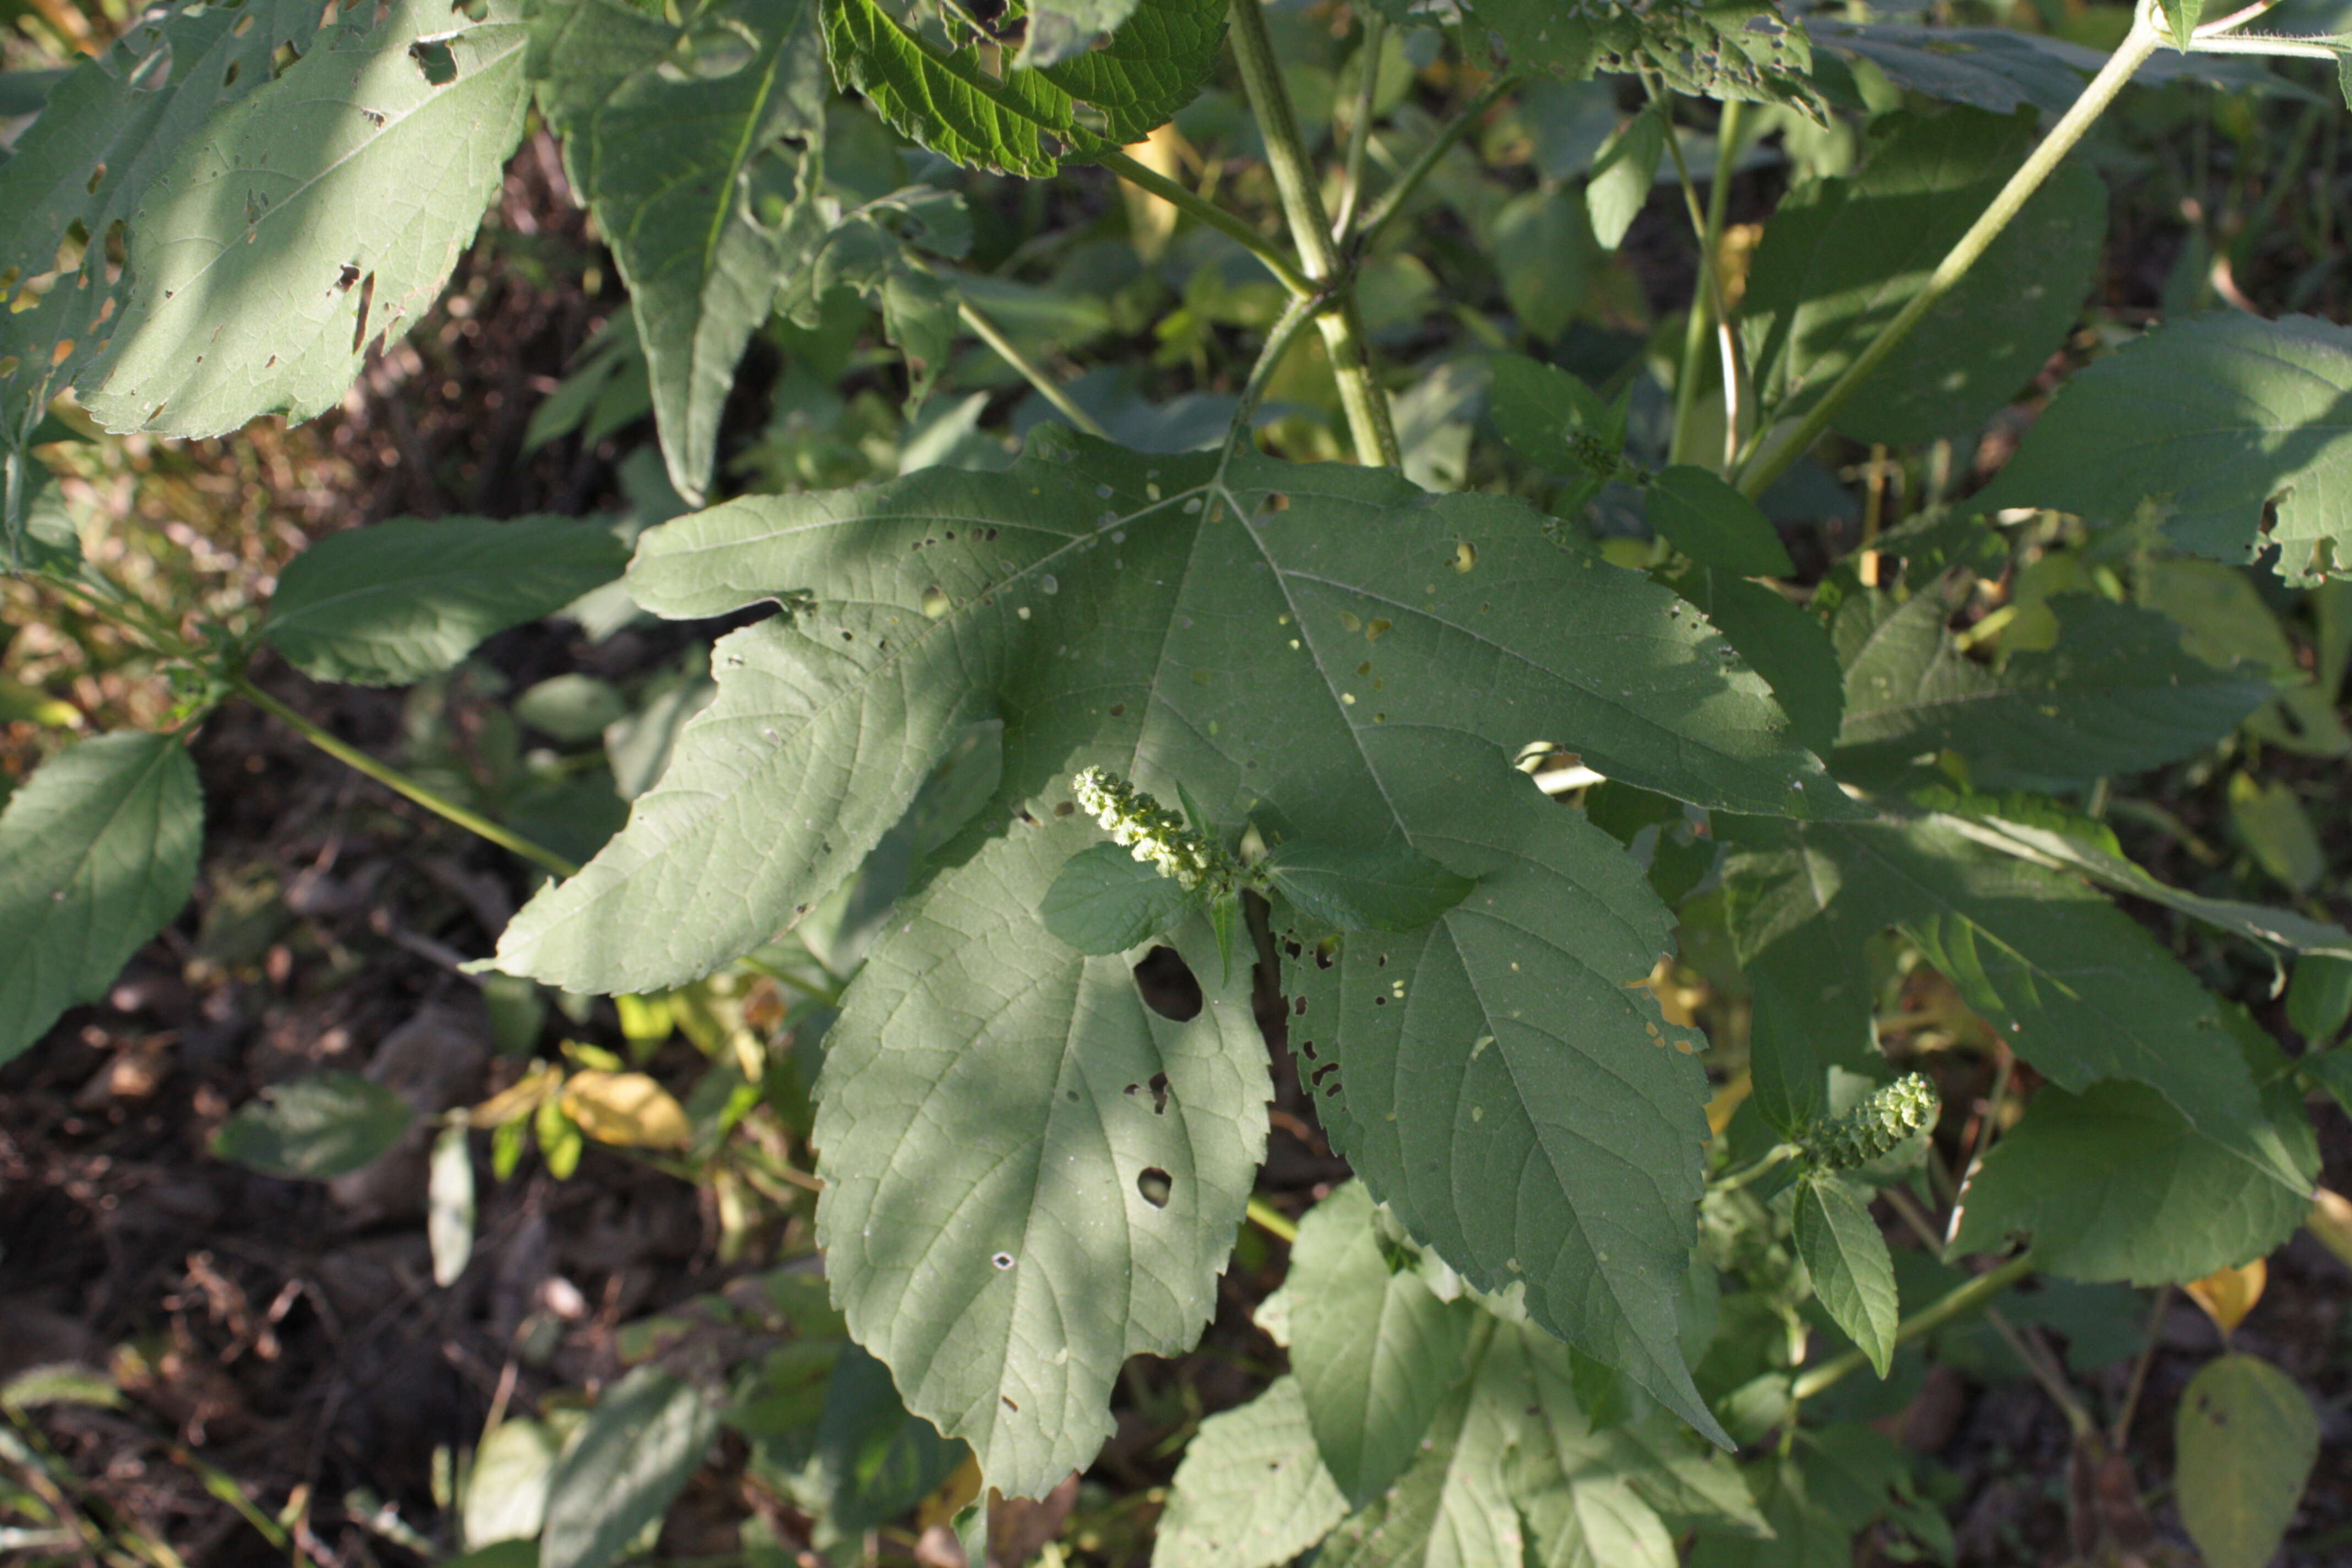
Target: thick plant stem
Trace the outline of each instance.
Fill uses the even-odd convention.
[[[1231,37],[1247,96],[1256,117],[1286,221],[1307,278],[1329,296],[1316,321],[1339,384],[1358,460],[1368,466],[1401,467],[1402,458],[1385,395],[1373,381],[1347,270],[1340,265],[1315,171],[1311,168],[1264,20],[1261,0],[1233,0]]]
[[[1454,146],[1517,80],[1508,74],[1496,74],[1486,83],[1455,117],[1446,122],[1363,215],[1360,226],[1360,236],[1356,247],[1360,253],[1370,253],[1383,231]]]
[[[1296,296],[1313,295],[1318,288],[1282,252],[1278,247],[1236,216],[1121,151],[1110,151],[1094,154],[1095,160],[1129,184],[1169,202],[1171,205],[1227,235],[1261,260],[1290,293]]]
[[[1093,416],[1076,405],[1045,372],[1018,349],[993,321],[961,298],[958,303],[959,318],[995,353],[1015,370],[1058,412],[1083,434],[1107,440],[1109,435]]]
[[[248,679],[241,677],[236,681],[236,693],[291,727],[313,746],[423,807],[498,846],[530,860],[561,878],[573,876],[580,868],[576,864],[446,797],[344,742],[262,690]]]
[[[2163,41],[2151,0],[2141,0],[2123,43],[2053,129],[1939,263],[1921,289],[1864,349],[1792,431],[1760,455],[1739,479],[1739,489],[1751,499],[1760,496],[1827,430],[1835,413],[1872,376],[1918,322],[1959,281]]]
[[[2034,1262],[2029,1251],[1972,1279],[1900,1322],[1894,1339],[1899,1344],[1928,1332],[1953,1319],[1969,1313],[2033,1272]],[[1799,1401],[1813,1397],[1857,1370],[1870,1365],[1867,1356],[1857,1348],[1800,1375],[1791,1385],[1791,1396]]]

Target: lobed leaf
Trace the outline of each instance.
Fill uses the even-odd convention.
[[[32,1046],[67,1006],[100,999],[134,952],[184,908],[193,889],[202,837],[203,796],[194,768],[181,742],[170,736],[125,731],[81,742],[47,762],[9,796],[0,817],[0,1063]]]
[[[586,521],[555,517],[530,517],[504,522],[467,517],[430,521],[403,518],[330,535],[303,551],[281,574],[262,635],[292,663],[314,679],[374,685],[407,684],[452,668],[492,633],[550,615],[618,575],[626,563],[627,550],[613,533]]]
[[[131,292],[100,359],[76,378],[84,405],[110,430],[212,437],[267,413],[304,419],[339,403],[371,348],[399,340],[433,304],[473,236],[521,131],[528,89],[521,71],[524,35],[512,0],[489,0],[479,22],[437,0],[394,0],[349,11],[279,77],[210,118],[175,150],[129,219]]]

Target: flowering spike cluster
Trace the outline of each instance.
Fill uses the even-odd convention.
[[[1940,1101],[1928,1079],[1915,1071],[1883,1088],[1847,1114],[1816,1128],[1804,1138],[1805,1150],[1816,1167],[1828,1170],[1851,1170],[1885,1155],[1928,1123],[1938,1111]]]
[[[1081,772],[1072,780],[1076,801],[1122,847],[1129,847],[1135,860],[1152,865],[1160,873],[1192,891],[1209,882],[1221,890],[1231,887],[1239,873],[1238,865],[1205,834],[1186,826],[1181,817],[1117,773],[1097,767]]]

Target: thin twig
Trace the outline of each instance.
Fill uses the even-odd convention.
[[[1363,215],[1356,247],[1360,253],[1369,254],[1374,249],[1381,236],[1453,146],[1517,83],[1517,77],[1499,72],[1476,92],[1457,114],[1446,122]]]
[[[1234,215],[1123,152],[1114,150],[1093,154],[1095,161],[1127,181],[1227,235],[1259,258],[1293,296],[1313,294],[1317,288],[1274,243]]]
[[[992,321],[961,297],[957,304],[960,320],[1028,382],[1062,416],[1082,433],[1101,439],[1109,439],[1108,434],[1099,422],[1071,400],[1064,390],[1011,341]]]
[[[2131,1425],[2159,1340],[2165,1315],[2168,1308],[2174,1287],[2168,1282],[2160,1290],[2150,1315],[2147,1337],[2129,1380],[2124,1400],[2111,1429],[2110,1448],[2120,1452],[2126,1447]]]
[[[1332,219],[1331,233],[1335,247],[1345,248],[1360,200],[1364,165],[1376,104],[1381,53],[1385,43],[1387,20],[1377,11],[1367,13],[1358,53],[1362,77],[1349,129],[1349,140],[1343,163],[1339,200]]]

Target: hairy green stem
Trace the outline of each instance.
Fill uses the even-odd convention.
[[[1516,77],[1498,72],[1465,105],[1461,112],[1446,122],[1363,215],[1356,247],[1359,253],[1370,254],[1383,232],[1455,143],[1516,84]]]
[[[1256,408],[1269,382],[1298,333],[1314,316],[1316,300],[1311,297],[1294,300],[1268,332],[1236,405],[1221,453],[1220,483],[1225,463],[1246,437]]]
[[[1058,412],[1083,434],[1107,440],[1109,435],[1097,419],[1075,404],[1066,394],[1014,344],[994,322],[961,297],[958,303],[959,319],[1023,377]]]
[[[1898,1324],[1894,1342],[1905,1343],[1981,1306],[2033,1271],[2033,1258],[2029,1251],[1963,1284]],[[1791,1387],[1792,1397],[1799,1401],[1815,1396],[1855,1371],[1870,1364],[1867,1355],[1856,1348],[1798,1376]]]
[[[234,683],[237,694],[289,725],[316,748],[425,808],[488,841],[536,863],[559,877],[571,877],[580,869],[576,864],[436,793],[404,773],[346,742],[269,695],[242,675]]]
[[[1095,161],[1124,180],[1228,236],[1258,258],[1294,297],[1316,294],[1318,286],[1302,274],[1278,247],[1236,216],[1123,152],[1115,150],[1094,154]]]
[[[1690,433],[1699,383],[1699,366],[1710,331],[1720,341],[1725,408],[1725,463],[1727,467],[1737,450],[1739,405],[1738,367],[1726,294],[1719,271],[1719,240],[1727,204],[1729,169],[1737,155],[1743,108],[1738,100],[1725,100],[1718,123],[1716,166],[1706,205],[1702,209],[1684,153],[1669,117],[1664,138],[1675,165],[1699,250],[1699,279],[1685,322],[1685,341],[1677,377],[1675,422],[1670,441],[1670,461],[1689,461]],[[1643,85],[1663,113],[1672,100],[1646,75]]]
[[[1871,342],[1791,432],[1761,453],[1739,479],[1739,489],[1751,499],[1759,497],[1826,432],[1835,413],[1876,371],[1928,311],[1956,286],[2164,40],[2153,18],[2154,0],[2140,0],[2125,40],[2070,108],[1936,268],[1921,289]]]
[[[1344,251],[1360,202],[1363,171],[1376,105],[1381,52],[1385,43],[1387,21],[1379,12],[1367,13],[1357,55],[1362,76],[1349,128],[1349,140],[1342,168],[1340,199],[1330,227],[1334,245]]]
[[[1354,305],[1350,278],[1335,247],[1315,170],[1311,168],[1264,20],[1261,0],[1233,0],[1231,37],[1247,96],[1256,118],[1285,216],[1306,275],[1328,295],[1316,320],[1338,382],[1358,461],[1370,467],[1398,467],[1402,463],[1386,396],[1373,379],[1361,328]]]

